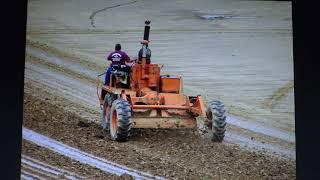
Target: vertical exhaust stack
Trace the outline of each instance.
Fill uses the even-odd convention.
[[[139,58],[145,58],[150,59],[151,55],[151,51],[148,47],[149,40],[150,28],[150,21],[145,21],[144,35],[143,40],[141,43],[143,45],[141,51],[140,49],[141,53],[141,55],[139,51],[139,56],[142,56]]]
[[[141,56],[142,69],[141,74],[141,78],[144,79],[148,79],[148,74],[146,72],[147,57],[149,59],[149,63],[150,65],[151,51],[148,47],[149,40],[150,28],[150,21],[146,20],[148,21],[145,21],[144,36],[142,43],[141,41],[142,47],[142,48],[139,52],[139,59]]]
[[[144,37],[143,41],[144,40],[150,41],[149,40],[150,26],[150,21],[145,21]]]

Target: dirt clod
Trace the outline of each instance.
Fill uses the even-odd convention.
[[[124,180],[132,180],[135,178],[131,176],[125,173],[126,174],[123,174],[119,177],[122,178]]]
[[[91,125],[92,124],[87,122],[81,121],[80,121],[76,124],[80,127],[90,127]]]

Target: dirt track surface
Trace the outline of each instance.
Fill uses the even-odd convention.
[[[96,95],[96,90],[94,82],[94,71],[83,62],[78,62],[69,57],[65,57],[54,51],[48,46],[41,44],[32,42],[28,42],[27,47],[25,83],[25,92],[38,95],[45,99],[49,97],[52,97],[50,102],[54,104],[63,104],[64,110],[76,113],[78,115],[99,124],[100,112]],[[294,143],[294,137],[289,133],[275,130],[253,122],[249,123],[238,118],[236,119],[230,115],[227,120],[229,124],[226,136],[226,142],[236,143],[243,146],[267,151],[267,152],[291,158],[295,158]]]
[[[164,65],[163,73],[178,74],[182,75],[184,79],[184,92],[190,95],[201,94],[207,102],[213,99],[219,99],[224,102],[230,113],[242,117],[247,121],[259,122],[265,125],[290,132],[294,132],[293,62],[291,6],[291,2],[265,1],[237,1],[201,0],[196,2],[191,0],[161,1],[151,0],[147,1],[139,0],[135,1],[125,0],[110,1],[96,0],[92,3],[85,1],[56,1],[43,0],[28,2],[27,39],[33,42],[37,42],[61,50],[59,54],[71,56],[73,60],[91,67],[95,75],[105,70],[106,62],[106,54],[114,48],[114,43],[121,43],[123,48],[130,57],[135,57],[141,46],[139,42],[143,34],[143,22],[147,19],[151,19],[150,47],[152,51],[152,62]],[[211,16],[219,15],[223,17],[212,20],[201,18],[206,15]],[[222,18],[230,16],[234,18]],[[90,23],[94,20],[94,26]]]
[[[59,106],[55,106],[48,103],[51,100],[43,101],[26,94],[25,99],[25,107],[24,126],[32,129],[40,133],[49,137],[53,137],[57,140],[98,156],[140,170],[148,171],[154,174],[175,179],[186,178],[190,179],[227,178],[237,178],[242,176],[253,179],[260,178],[283,179],[290,179],[295,178],[295,164],[293,161],[283,160],[254,152],[243,151],[240,147],[218,143],[213,143],[208,140],[205,140],[196,135],[195,131],[185,130],[171,131],[173,130],[137,130],[129,142],[123,143],[118,143],[110,140],[109,136],[102,132],[100,127],[96,124],[71,113],[65,111]],[[39,149],[25,142],[23,153],[32,151],[32,149]],[[42,157],[52,153],[48,151],[42,150]],[[75,166],[76,172],[84,171]],[[57,162],[64,164],[59,158]],[[101,173],[96,176],[103,177]]]
[[[253,179],[295,179],[295,153],[293,83],[291,19],[291,5],[287,2],[264,2],[248,1],[236,2],[202,1],[195,4],[191,1],[177,2],[166,1],[159,4],[155,1],[113,1],[107,2],[98,0],[94,3],[65,1],[63,6],[57,1],[30,1],[29,5],[26,52],[25,79],[24,126],[42,134],[84,151],[129,167],[174,179],[216,179],[223,178],[230,179],[243,177]],[[224,102],[229,112],[226,137],[223,143],[213,143],[207,138],[201,138],[195,130],[137,130],[127,143],[118,143],[111,141],[108,135],[102,132],[99,125],[100,111],[96,94],[96,75],[105,70],[105,52],[113,47],[115,42],[120,42],[131,57],[135,56],[139,47],[138,42],[142,36],[143,22],[146,17],[151,18],[152,24],[151,34],[152,44],[153,62],[165,65],[163,69],[164,73],[184,75],[184,91],[189,95],[202,94],[207,102],[216,97]],[[81,175],[94,178],[116,178],[115,176],[81,164],[24,141],[23,146],[23,154]],[[235,15],[237,18],[222,18],[215,20],[206,20],[199,16],[210,14]],[[125,24],[115,20],[110,16],[111,12],[119,14],[119,19],[123,22],[128,15],[132,18]],[[136,13],[141,6],[145,7],[140,15]],[[198,60],[198,65],[193,64],[192,58]],[[189,53],[192,48],[196,53]]]

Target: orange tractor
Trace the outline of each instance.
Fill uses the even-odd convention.
[[[209,130],[212,130],[212,141],[221,142],[224,138],[226,126],[226,111],[223,104],[217,100],[212,101],[207,109],[201,95],[195,96],[189,96],[182,94],[182,78],[178,76],[160,75],[161,65],[151,63],[151,51],[148,47],[149,41],[150,21],[145,21],[144,38],[141,42],[142,46],[139,52],[139,58],[134,62],[130,68],[115,69],[111,72],[109,85],[103,85],[99,77],[106,73],[98,75],[98,81],[97,92],[102,112],[101,124],[104,131],[109,131],[112,139],[118,141],[126,141],[132,128],[193,128],[197,127],[197,120],[202,122]]]

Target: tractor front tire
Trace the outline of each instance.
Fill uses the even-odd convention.
[[[108,93],[107,93],[104,98],[103,105],[101,121],[101,125],[104,131],[109,131],[110,123],[110,111],[112,103],[114,100],[114,98],[112,94]]]
[[[223,103],[217,100],[213,100],[210,104],[210,106],[207,111],[207,114],[208,118],[212,120],[212,140],[216,142],[222,142],[224,138],[226,129],[226,111]]]
[[[117,140],[115,141],[121,142],[126,141],[129,135],[131,128],[132,119],[131,116],[131,108],[129,102],[125,100],[121,99],[116,99],[112,104],[111,110],[110,113],[110,133],[112,140]]]

